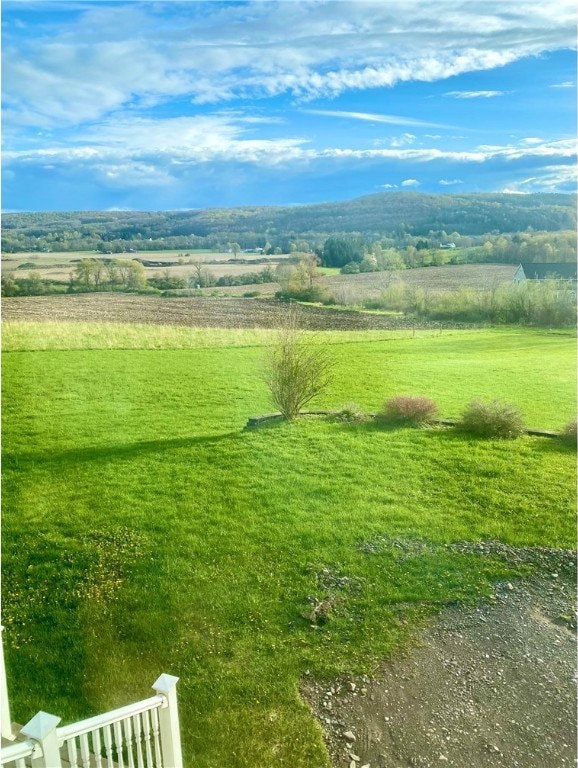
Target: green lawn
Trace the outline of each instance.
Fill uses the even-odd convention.
[[[446,550],[444,543],[465,539],[498,538],[508,543],[574,547],[575,453],[547,439],[521,438],[513,442],[476,441],[451,430],[384,430],[311,419],[243,432],[246,417],[271,410],[260,375],[267,332],[220,332],[99,327],[101,349],[76,349],[87,330],[61,326],[57,349],[45,349],[47,334],[30,327],[25,342],[8,327],[4,339],[4,352],[3,579],[5,637],[13,716],[23,723],[40,708],[72,720],[149,695],[148,688],[162,670],[180,676],[179,698],[186,763],[201,766],[328,766],[320,732],[298,695],[299,681],[307,671],[320,677],[372,669],[377,660],[408,641],[408,633],[430,612],[447,603],[489,593],[491,579],[511,576],[502,564]],[[504,398],[520,404],[530,425],[557,429],[574,415],[575,340],[571,333],[504,329],[406,338],[385,333],[328,335],[338,361],[336,382],[318,405],[336,407],[353,400],[370,411],[395,392],[425,393],[438,401],[443,416],[456,416],[473,396]],[[325,625],[311,626],[309,598],[334,597],[333,612]],[[393,546],[392,536],[416,541],[408,550]]]

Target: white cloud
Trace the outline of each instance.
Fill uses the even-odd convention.
[[[413,144],[416,140],[416,135],[409,133],[405,133],[397,137],[393,137],[391,140],[391,147],[400,147]]]
[[[503,95],[508,92],[493,90],[478,90],[476,91],[454,91],[446,92],[443,96],[459,99],[491,98]]]
[[[348,1],[254,2],[244,3],[182,3],[69,4],[76,12],[68,23],[30,26],[26,38],[8,25],[4,36],[4,101],[22,125],[72,125],[102,117],[122,107],[134,110],[183,96],[199,105],[249,97],[265,97],[288,93],[298,98],[334,97],[346,91],[390,86],[409,81],[431,82],[466,73],[499,67],[526,56],[575,46],[576,11],[573,0],[527,0],[505,4],[483,0],[407,0],[402,4]]]
[[[536,175],[527,178],[515,184],[511,185],[512,190],[521,193],[525,193],[537,191],[556,192],[562,189],[565,191],[575,191],[578,183],[578,169],[576,165],[548,165],[541,168]]]
[[[397,186],[399,185],[386,183],[379,186],[382,188],[387,189],[393,189],[399,187]]]
[[[529,146],[536,145],[540,144],[544,142],[544,139],[537,137],[528,137],[521,140],[520,144]]]
[[[551,88],[559,88],[564,89],[575,88],[576,86],[576,82],[574,81],[564,81],[559,83],[550,85]]]
[[[135,176],[146,176],[148,166],[161,166],[166,169],[186,165],[208,165],[212,162],[235,162],[276,166],[297,162],[306,163],[321,159],[360,160],[390,160],[423,163],[446,161],[458,163],[482,163],[494,160],[512,161],[530,158],[551,158],[568,159],[576,157],[576,141],[572,139],[547,142],[537,145],[482,145],[466,151],[442,150],[435,148],[384,148],[362,149],[334,147],[312,149],[304,138],[284,137],[273,139],[254,139],[249,136],[247,126],[234,116],[218,114],[186,118],[148,119],[136,117],[126,117],[98,124],[83,132],[75,146],[65,146],[54,143],[38,148],[4,151],[3,156],[6,168],[12,163],[58,163],[63,164],[100,163],[122,168],[123,163],[132,162],[137,164]]]
[[[303,109],[302,112],[315,115],[321,116],[351,119],[375,123],[381,123],[386,124],[428,127],[448,127],[439,125],[439,124],[408,117],[385,114],[332,110],[310,109]],[[403,134],[406,136],[411,136],[411,134]]]
[[[419,181],[415,179],[405,179],[405,180],[401,182],[401,186],[404,187],[415,187],[420,185]]]
[[[450,186],[462,184],[464,183],[462,180],[458,179],[440,179],[439,181],[440,185],[445,186]]]

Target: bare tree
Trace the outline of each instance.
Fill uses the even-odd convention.
[[[269,389],[273,403],[287,420],[291,420],[315,397],[325,391],[332,381],[334,362],[327,346],[316,336],[300,327],[298,314],[294,307],[289,307],[282,317],[276,343],[269,349],[266,361],[265,381]]]

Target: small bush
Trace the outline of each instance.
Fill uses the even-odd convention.
[[[335,413],[335,418],[340,421],[351,424],[362,423],[367,420],[367,416],[358,404],[352,402],[344,405],[340,410]]]
[[[487,402],[472,401],[466,409],[459,424],[462,430],[481,437],[494,438],[516,438],[524,432],[524,424],[522,416],[519,410],[515,405],[498,401]]]
[[[436,403],[427,397],[407,395],[398,395],[385,402],[382,410],[378,413],[376,418],[380,421],[387,422],[399,422],[411,424],[426,424],[432,422],[437,415],[438,410]]]
[[[564,426],[560,434],[560,438],[563,442],[576,448],[577,444],[577,420],[575,419]]]

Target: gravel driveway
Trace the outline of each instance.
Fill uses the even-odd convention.
[[[340,680],[329,686],[307,681],[302,690],[324,730],[334,767],[406,768],[410,766],[451,766],[457,768],[560,768],[576,764],[576,729],[575,554],[549,550],[540,558],[539,574],[527,579],[496,585],[493,597],[473,608],[453,607],[443,612],[421,635],[416,648],[383,664],[376,677]]]

